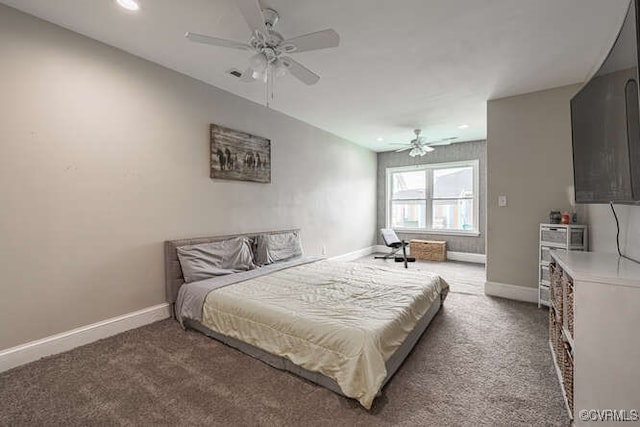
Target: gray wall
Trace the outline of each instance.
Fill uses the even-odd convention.
[[[586,205],[588,223],[590,228],[590,250],[600,252],[617,253],[616,244],[616,227],[614,218],[609,205]],[[640,206],[634,206],[616,205],[615,208],[620,224],[620,245],[622,253],[635,259],[640,261]]]
[[[552,210],[570,210],[570,203],[567,190],[573,183],[570,114],[569,101],[580,85],[572,85],[544,91],[489,101],[487,111],[488,136],[487,141],[488,172],[487,229],[487,281],[496,283],[537,288],[538,270],[539,222],[548,222],[548,213]],[[501,194],[508,197],[508,207],[498,207],[498,198]]]
[[[146,61],[0,5],[0,192],[0,274],[3,286],[0,301],[0,349],[164,302],[162,241],[184,237],[300,227],[306,253],[319,256],[324,245],[331,256],[371,246],[375,240],[376,154],[314,127]],[[272,139],[272,184],[209,180],[208,124],[216,123]]]
[[[398,233],[399,238],[406,240],[419,239],[446,240],[449,251],[485,254],[486,192],[486,163],[487,156],[485,140],[452,144],[447,146],[440,146],[434,151],[422,157],[410,157],[406,151],[398,153],[392,151],[378,153],[377,204],[377,223],[378,229],[386,227],[386,194],[386,168],[424,164],[449,162],[479,159],[479,164],[480,189],[479,200],[480,205],[479,218],[479,236],[461,236],[432,234]],[[378,235],[378,244],[384,243]]]

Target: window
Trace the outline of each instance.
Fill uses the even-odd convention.
[[[478,160],[461,162],[421,165],[387,169],[387,226],[396,229],[411,231],[474,234],[478,234]]]

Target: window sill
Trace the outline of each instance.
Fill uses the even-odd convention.
[[[475,231],[468,231],[446,230],[442,230],[420,229],[410,229],[394,228],[394,231],[401,233],[412,234],[418,234],[441,235],[466,236],[467,237],[479,237],[481,232]]]

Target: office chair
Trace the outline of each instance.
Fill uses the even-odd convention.
[[[406,250],[407,243],[403,240],[400,240],[396,234],[393,229],[381,229],[381,234],[384,242],[386,246],[391,248],[394,250],[392,252],[384,256],[375,256],[374,259],[387,259],[394,258],[395,262],[404,262],[404,267],[408,268],[407,262],[415,262],[415,257],[407,257]],[[402,256],[395,255],[402,249]]]

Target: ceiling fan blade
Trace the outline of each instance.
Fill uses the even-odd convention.
[[[260,5],[258,0],[235,0],[235,2],[248,25],[253,34],[256,31],[264,35],[267,35],[267,29],[265,23],[265,19]]]
[[[280,46],[286,53],[294,53],[315,50],[335,47],[339,46],[340,38],[337,32],[332,29],[328,29],[326,30],[320,31],[299,36],[283,41]]]
[[[402,152],[410,149],[414,147],[409,146],[409,147],[402,148],[397,150],[394,151],[396,152]]]
[[[244,50],[252,50],[252,48],[247,44],[234,41],[209,36],[190,32],[185,33],[186,38],[193,42],[205,44],[222,47]]]
[[[319,76],[305,67],[301,64],[289,57],[282,57],[281,60],[284,65],[292,75],[304,83],[308,85],[312,85],[316,83],[320,80]]]
[[[452,143],[458,137],[451,137],[447,138],[435,141],[427,142],[424,143],[427,144],[430,146],[437,146],[448,145]]]

